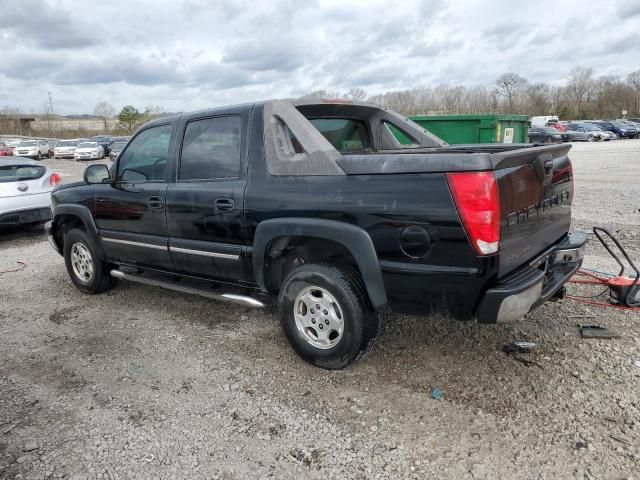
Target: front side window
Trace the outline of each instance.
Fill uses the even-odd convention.
[[[241,137],[242,119],[237,116],[225,116],[192,121],[188,123],[184,133],[178,179],[183,180],[205,180],[225,178],[236,178],[240,176],[241,160]]]
[[[154,127],[145,130],[135,137],[128,147],[119,157],[117,172],[117,179],[121,181],[132,182],[163,181],[167,164],[171,134],[171,125],[163,125]]]
[[[340,152],[359,151],[363,151],[370,150],[371,146],[369,134],[366,126],[364,122],[359,120],[347,118],[311,118],[309,120],[314,126],[332,145],[336,149]]]

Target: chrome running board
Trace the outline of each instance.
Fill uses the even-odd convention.
[[[143,276],[123,272],[123,271],[115,269],[110,271],[110,275],[115,278],[163,288],[184,293],[198,295],[211,299],[221,301],[225,301],[253,308],[259,308],[266,307],[264,303],[254,298],[248,296],[231,293],[216,293],[201,289],[179,285],[174,283],[161,281]]]

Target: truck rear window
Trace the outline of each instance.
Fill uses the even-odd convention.
[[[30,180],[36,179],[42,177],[47,169],[43,166],[31,165],[6,165],[4,166],[0,166],[0,183],[14,182]]]
[[[371,146],[370,137],[365,122],[359,120],[347,118],[310,118],[309,120],[320,133],[340,152],[359,151],[365,151],[370,150]]]

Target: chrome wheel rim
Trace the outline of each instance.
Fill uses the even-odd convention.
[[[78,279],[87,284],[92,278],[94,273],[94,266],[91,254],[86,246],[83,243],[77,242],[71,246],[71,261],[74,273]]]
[[[311,286],[303,289],[296,297],[294,304],[294,315],[296,326],[302,337],[313,347],[321,349],[329,349],[335,347],[341,340],[344,330],[344,316],[341,308],[335,297],[322,287]]]

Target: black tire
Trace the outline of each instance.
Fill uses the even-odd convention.
[[[371,307],[362,279],[356,270],[348,266],[339,266],[331,264],[306,264],[296,268],[289,273],[281,287],[278,304],[279,313],[282,329],[290,344],[299,356],[310,364],[326,369],[340,369],[344,368],[368,353],[374,345],[379,329],[379,318]],[[308,341],[297,325],[294,313],[297,295],[310,287],[319,287],[333,296],[342,315],[343,333],[337,344],[327,349],[318,348]]]
[[[38,160],[42,160],[42,155],[40,151],[39,150],[36,158]]]
[[[545,139],[545,143],[550,143],[552,142],[552,138],[549,136],[548,135]]]
[[[97,257],[94,247],[89,237],[84,229],[78,228],[74,228],[67,233],[64,239],[64,247],[63,251],[66,267],[69,275],[73,283],[81,292],[89,294],[95,294],[102,293],[111,289],[115,283],[115,279],[109,275],[110,269],[108,264]],[[91,259],[93,270],[91,277],[85,280],[80,278],[78,274],[74,271],[72,256],[72,250],[75,244],[83,245]]]
[[[587,139],[587,142],[593,142],[594,140],[594,139],[593,135],[589,135]]]

